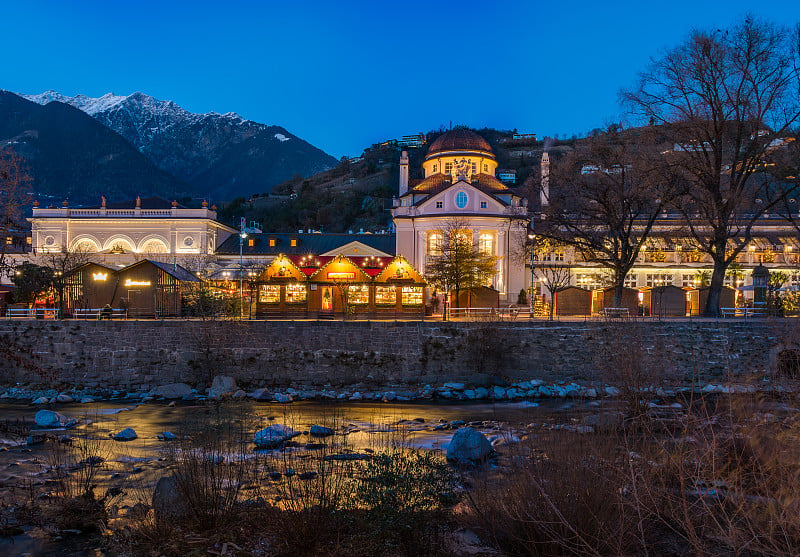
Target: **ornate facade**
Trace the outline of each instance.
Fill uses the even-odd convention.
[[[461,229],[470,236],[477,249],[497,258],[497,268],[491,287],[498,291],[501,303],[515,303],[519,292],[527,286],[524,260],[521,256],[529,223],[528,212],[523,199],[495,178],[497,162],[489,144],[477,134],[465,129],[457,129],[446,132],[432,143],[423,163],[424,179],[414,184],[409,182],[408,156],[404,151],[401,157],[399,195],[391,212],[396,230],[396,253],[403,256],[424,275],[427,261],[435,254],[449,223],[457,221]]]
[[[31,219],[31,244],[34,255],[67,250],[97,253],[100,260],[119,260],[123,263],[132,262],[136,256],[191,255],[213,254],[219,245],[237,230],[216,221],[216,212],[204,203],[201,209],[190,209],[173,202],[158,198],[138,199],[106,205],[105,198],[100,206],[73,209],[66,204],[59,208],[34,206]]]

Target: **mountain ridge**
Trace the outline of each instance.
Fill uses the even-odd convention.
[[[197,193],[223,199],[268,192],[276,185],[296,175],[310,176],[333,167],[339,161],[280,126],[264,124],[245,119],[236,113],[191,113],[170,100],[160,100],[140,92],[124,95],[107,94],[96,98],[83,95],[67,96],[53,90],[35,95],[20,95],[25,99],[41,105],[58,102],[75,107],[122,136],[159,168],[192,186]]]

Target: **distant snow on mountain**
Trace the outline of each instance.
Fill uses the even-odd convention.
[[[269,191],[273,186],[298,174],[309,176],[333,167],[337,160],[282,128],[248,120],[233,112],[196,114],[189,112],[172,101],[159,100],[140,92],[125,96],[109,93],[97,98],[78,95],[71,97],[51,90],[37,95],[21,95],[26,99],[42,105],[54,102],[68,104],[88,114],[122,136],[161,169],[197,187],[202,191],[229,199],[236,196]]]

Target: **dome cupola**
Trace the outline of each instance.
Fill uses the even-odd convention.
[[[438,174],[443,174],[450,177],[453,182],[459,179],[470,181],[473,175],[482,174],[494,176],[497,166],[496,159],[488,142],[478,134],[462,127],[445,132],[431,143],[423,165],[424,172],[426,178]]]

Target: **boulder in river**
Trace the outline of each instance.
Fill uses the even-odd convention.
[[[477,430],[470,427],[464,427],[457,430],[453,436],[447,450],[447,459],[451,461],[463,463],[475,463],[485,461],[493,451],[491,444],[484,434]]]
[[[273,400],[272,394],[268,389],[264,388],[258,388],[253,391],[250,395],[254,400],[259,401],[269,401]]]
[[[215,376],[212,382],[212,386],[209,390],[209,398],[216,399],[220,399],[226,396],[230,396],[238,390],[236,383],[233,377],[229,376]]]
[[[152,505],[156,521],[160,523],[165,521],[185,518],[190,513],[190,507],[185,496],[180,492],[178,480],[173,476],[164,476],[159,479],[154,490],[152,501]]]
[[[59,413],[49,410],[39,410],[35,416],[35,422],[38,427],[43,428],[68,428],[77,424],[78,420],[73,418],[70,418]]]
[[[115,441],[130,441],[138,438],[137,434],[133,428],[128,427],[117,433],[111,436]]]
[[[188,384],[182,383],[174,383],[160,386],[147,393],[147,396],[154,397],[158,397],[166,399],[179,399],[192,394],[192,389]]]
[[[289,427],[281,424],[274,424],[255,433],[254,437],[254,441],[257,446],[261,448],[277,448],[287,441],[296,436],[300,435],[300,432],[296,431]]]
[[[310,429],[310,435],[320,437],[329,436],[334,435],[335,432],[333,428],[328,427],[319,425],[312,425]]]

